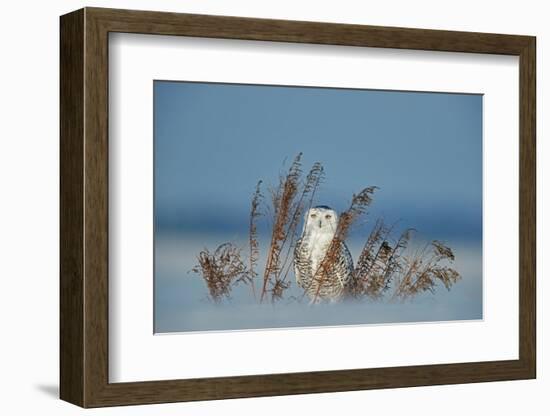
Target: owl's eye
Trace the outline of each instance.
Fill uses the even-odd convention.
[[[316,218],[317,216],[317,214],[311,214],[311,218]]]
[[[326,215],[325,216],[326,219],[330,219],[333,217],[329,214],[328,214]]]

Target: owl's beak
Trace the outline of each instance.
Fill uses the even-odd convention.
[[[319,228],[322,228],[322,222],[323,221],[319,220]]]

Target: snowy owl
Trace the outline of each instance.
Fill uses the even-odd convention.
[[[351,281],[353,269],[353,263],[351,255],[345,243],[341,242],[336,259],[325,274],[319,269],[335,234],[338,221],[338,214],[328,206],[317,206],[308,210],[305,216],[302,234],[295,247],[294,256],[295,275],[297,284],[304,289],[312,302],[326,300],[333,302],[340,300],[344,294],[345,288]]]

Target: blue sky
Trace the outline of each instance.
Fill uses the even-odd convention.
[[[413,227],[432,238],[477,241],[481,239],[482,193],[482,95],[291,87],[252,85],[154,81],[155,139],[155,209],[156,229],[160,232],[237,232],[246,227],[251,194],[258,179],[263,179],[266,184],[275,183],[284,166],[299,152],[304,152],[304,169],[319,160],[325,167],[326,179],[317,202],[341,210],[346,208],[352,194],[369,185],[380,186],[372,208],[372,215],[385,217],[390,221],[400,220],[404,227]]]

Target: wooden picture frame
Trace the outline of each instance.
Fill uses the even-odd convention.
[[[92,407],[312,393],[536,378],[536,246],[535,109],[536,105],[535,72],[536,41],[534,37],[524,36],[337,24],[93,8],[86,8],[62,16],[60,21],[61,39],[60,61],[61,73],[60,110],[61,158],[60,327],[60,395],[62,399],[83,407]],[[520,69],[520,144],[520,194],[519,341],[519,360],[514,360],[297,373],[122,383],[109,383],[108,374],[108,170],[108,35],[114,32],[339,45],[509,55],[518,56]]]

